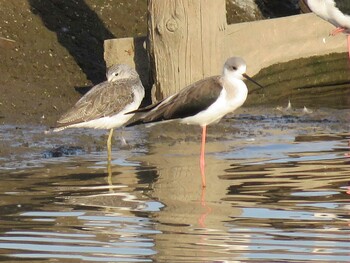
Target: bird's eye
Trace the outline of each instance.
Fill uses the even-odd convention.
[[[119,74],[120,73],[116,72],[115,71],[114,76],[118,76]]]
[[[232,66],[231,69],[233,70],[237,70],[237,67],[236,66]]]

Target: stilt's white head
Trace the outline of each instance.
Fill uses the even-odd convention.
[[[224,78],[232,79],[236,79],[243,80],[244,78],[249,80],[257,85],[262,88],[264,87],[255,81],[245,73],[246,71],[246,63],[242,58],[238,57],[232,57],[228,59],[227,59],[224,65],[223,74]]]
[[[246,71],[246,64],[244,60],[242,58],[238,57],[232,57],[228,59],[227,59],[224,65],[223,71],[223,75],[228,77],[229,78],[241,79],[242,80]]]

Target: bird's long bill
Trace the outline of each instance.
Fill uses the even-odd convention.
[[[243,77],[244,77],[255,84],[261,88],[265,88],[257,82],[246,74],[244,72]]]

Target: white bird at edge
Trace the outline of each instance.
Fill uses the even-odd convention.
[[[349,58],[350,60],[350,0],[299,0],[302,2],[313,12],[320,17],[334,25],[336,28],[329,35],[335,35],[341,32],[347,34],[347,42]]]

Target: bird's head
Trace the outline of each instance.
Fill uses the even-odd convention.
[[[263,88],[260,84],[255,81],[250,77],[246,74],[246,63],[242,58],[238,57],[232,57],[228,59],[227,59],[224,65],[223,74],[224,77],[230,79],[238,79],[240,80],[247,79],[249,80],[260,87]]]
[[[124,79],[132,79],[136,77],[137,79],[138,75],[137,72],[132,68],[129,66],[125,64],[116,64],[108,68],[106,75],[108,83],[109,82],[113,82]]]
[[[232,57],[228,59],[227,59],[224,65],[223,74],[223,75],[228,77],[230,78],[241,79],[242,81],[243,77],[243,73],[244,75],[246,71],[246,64],[244,60],[242,58],[238,57]]]

